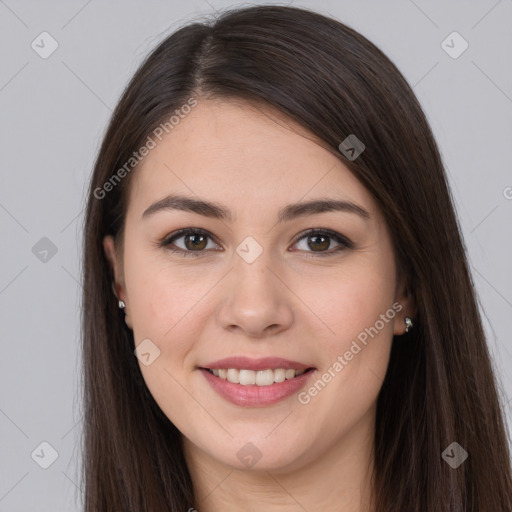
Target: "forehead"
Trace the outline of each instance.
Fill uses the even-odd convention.
[[[365,205],[366,210],[375,211],[375,204],[369,193],[337,156],[327,149],[326,144],[295,122],[274,109],[241,101],[199,99],[197,105],[167,134],[156,145],[143,160],[133,175],[130,191],[129,208],[134,208],[140,213],[151,203],[171,193],[178,193],[235,204],[234,209],[253,208],[269,208],[320,196],[354,201]]]

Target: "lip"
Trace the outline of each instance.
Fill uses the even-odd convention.
[[[213,389],[222,397],[228,401],[238,406],[255,407],[264,407],[278,402],[296,393],[306,385],[306,384],[317,371],[312,369],[297,377],[267,386],[247,385],[235,384],[214,375],[204,368],[199,369]],[[223,360],[221,364],[225,364],[225,360]],[[226,368],[224,365],[218,368]],[[294,366],[292,368],[302,369]],[[260,369],[267,369],[267,366]]]
[[[229,368],[254,370],[254,371],[270,369],[276,369],[280,368],[285,369],[297,369],[297,370],[313,368],[313,366],[277,357],[270,357],[255,359],[242,356],[237,356],[235,357],[230,357],[202,365],[200,368],[215,369],[231,369]]]

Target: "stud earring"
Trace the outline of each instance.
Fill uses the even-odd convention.
[[[404,320],[405,321],[406,327],[405,332],[408,333],[410,328],[414,327],[413,326],[413,323],[411,318],[406,316]]]
[[[125,301],[119,300],[119,307],[120,309],[124,309],[126,306],[127,305],[123,302]]]

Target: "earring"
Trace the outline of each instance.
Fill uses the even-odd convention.
[[[124,309],[126,306],[127,305],[123,302],[125,301],[119,300],[119,307],[120,309]]]
[[[406,316],[404,320],[405,321],[406,327],[405,332],[408,333],[410,328],[414,327],[413,326],[413,323],[411,318]]]

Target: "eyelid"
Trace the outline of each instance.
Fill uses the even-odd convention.
[[[344,249],[354,249],[354,244],[347,237],[333,230],[325,228],[309,228],[302,231],[295,236],[292,244],[293,246],[308,235],[312,234],[328,236],[337,242],[342,248],[337,248],[326,251],[306,251],[307,255],[312,257],[321,256],[326,256],[336,254]],[[201,256],[209,252],[205,250],[199,251],[187,251],[177,247],[173,249],[168,247],[173,241],[189,234],[200,234],[209,238],[218,245],[221,245],[216,241],[216,237],[209,232],[201,228],[196,228],[190,227],[177,230],[164,238],[156,244],[174,253],[181,253],[185,256]]]

